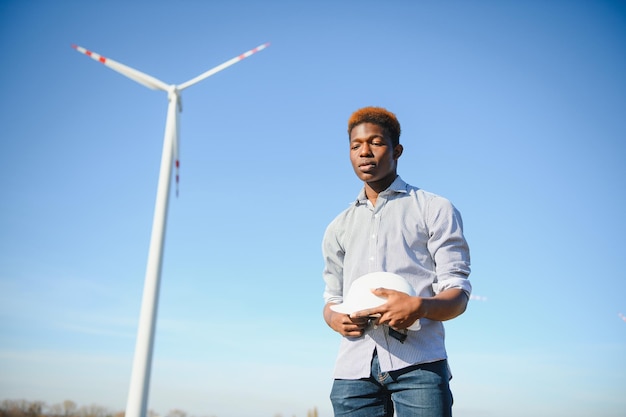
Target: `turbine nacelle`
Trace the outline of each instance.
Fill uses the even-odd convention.
[[[176,85],[170,85],[167,90],[168,98],[169,102],[176,101],[178,110],[180,112],[182,112],[182,100],[181,96],[180,91]]]

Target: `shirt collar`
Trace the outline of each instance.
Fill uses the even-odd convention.
[[[378,195],[385,195],[393,193],[407,193],[407,183],[403,181],[399,175],[398,175],[389,187]],[[354,205],[366,204],[368,200],[365,193],[365,188],[363,187],[358,195]]]

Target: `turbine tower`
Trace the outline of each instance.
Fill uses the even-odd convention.
[[[270,43],[265,43],[225,62],[179,85],[169,85],[156,78],[76,45],[72,45],[73,48],[125,76],[151,89],[166,91],[169,102],[168,106],[160,170],[145,279],[136,345],[125,417],[146,417],[148,396],[160,282],[165,231],[173,163],[176,169],[176,181],[178,185],[179,158],[178,117],[182,109],[180,95],[183,90],[238,62],[267,47]]]

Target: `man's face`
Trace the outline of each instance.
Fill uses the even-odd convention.
[[[397,160],[402,152],[402,146],[398,145],[393,149],[391,140],[385,133],[383,128],[375,124],[369,123],[363,123],[354,127],[350,134],[350,159],[354,170],[357,176],[363,181],[369,183],[383,181],[391,183],[395,179],[396,175]]]

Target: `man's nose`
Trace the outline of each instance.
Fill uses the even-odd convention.
[[[363,143],[360,148],[360,156],[371,156],[371,148],[369,144],[367,143]]]

